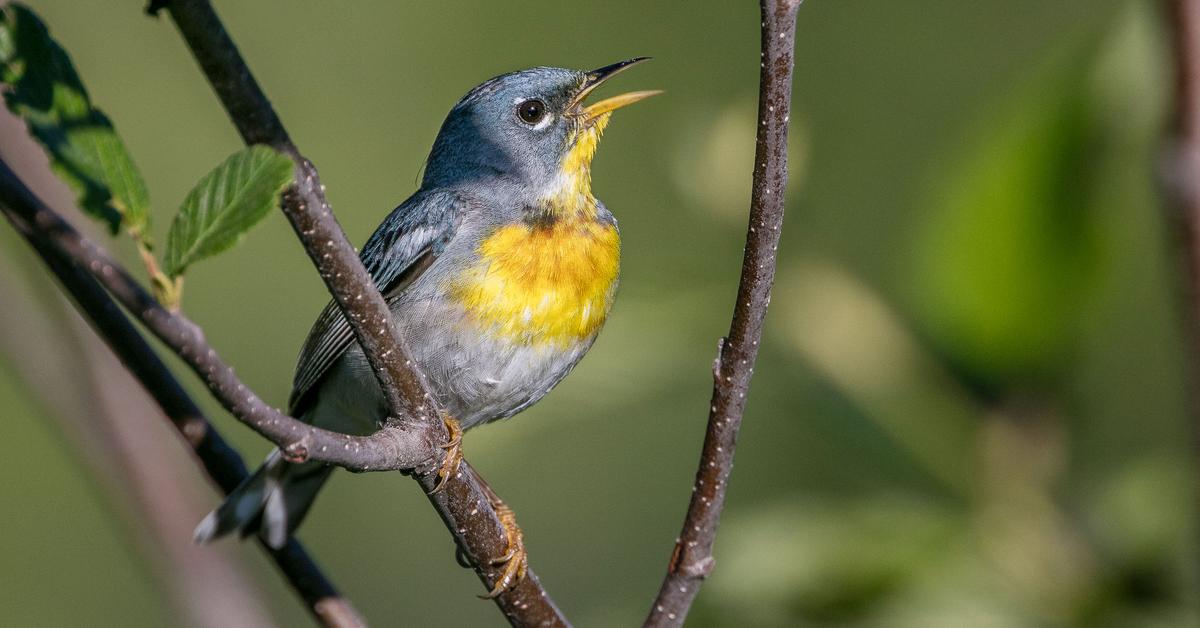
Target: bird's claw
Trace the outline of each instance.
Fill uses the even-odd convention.
[[[440,447],[446,451],[437,474],[437,482],[430,494],[435,494],[442,490],[448,482],[449,478],[456,473],[463,458],[461,443],[463,431],[457,421],[448,415],[443,415],[443,421],[449,433],[449,440]]]
[[[515,513],[490,488],[484,485],[489,501],[493,506],[506,534],[506,552],[500,556],[487,561],[487,565],[494,567],[504,566],[489,594],[479,596],[484,599],[495,598],[512,588],[525,577],[528,569],[528,560],[523,540],[523,533],[516,521]],[[463,431],[457,421],[448,415],[442,415],[449,434],[449,439],[439,447],[446,451],[437,474],[437,482],[430,494],[436,493],[443,489],[451,476],[455,475],[463,458],[461,443]],[[463,566],[469,566],[469,559],[458,550],[456,557]]]
[[[506,532],[507,540],[507,551],[501,556],[493,559],[488,563],[493,566],[505,565],[503,571],[493,587],[489,593],[480,597],[484,599],[490,599],[495,598],[513,587],[525,577],[528,567],[528,558],[523,542],[523,533],[516,521],[515,514],[503,501],[492,503]]]

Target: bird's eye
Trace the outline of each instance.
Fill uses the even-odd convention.
[[[545,105],[542,101],[535,99],[530,99],[520,103],[517,108],[517,113],[521,120],[529,124],[535,124],[544,118],[546,111]]]

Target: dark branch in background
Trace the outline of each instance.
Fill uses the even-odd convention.
[[[230,545],[215,548],[183,542],[195,527],[198,513],[210,509],[212,481],[196,473],[198,460],[194,455],[181,455],[181,442],[165,414],[102,340],[57,283],[39,267],[39,274],[19,273],[39,283],[6,286],[24,291],[5,293],[33,297],[22,303],[6,302],[2,314],[13,323],[1,332],[12,349],[24,344],[26,349],[6,352],[22,358],[9,361],[25,389],[72,444],[70,456],[86,465],[93,480],[101,483],[109,506],[130,524],[122,535],[149,568],[162,576],[158,579],[171,601],[171,616],[177,624],[196,627],[259,626],[265,628],[275,625],[261,587],[251,579]],[[41,178],[31,173],[31,182]]]
[[[29,220],[43,204],[16,177],[4,163],[0,161],[0,209],[42,258],[101,337],[152,396],[192,450],[212,481],[227,495],[248,475],[241,457],[225,442],[116,304],[92,275],[78,266],[78,261],[57,243],[52,235]],[[347,627],[363,625],[354,609],[325,577],[300,543],[292,538],[283,549],[276,551],[260,543],[317,620],[326,626]]]
[[[147,7],[151,12],[166,8],[246,143],[265,143],[291,156],[297,164],[296,184],[284,194],[283,209],[334,298],[349,321],[384,392],[393,417],[392,426],[376,435],[377,445],[392,446],[406,453],[431,451],[431,438],[443,442],[449,437],[437,415],[439,410],[418,369],[410,362],[392,322],[390,311],[334,217],[313,165],[299,153],[208,0],[156,0]],[[507,552],[507,536],[481,482],[465,460],[459,473],[448,479],[443,490],[430,495],[433,484],[427,465],[410,463],[427,463],[430,457],[393,467],[417,470],[414,475],[485,585],[491,588],[502,574],[503,565],[492,565],[493,560]],[[567,623],[530,568],[525,578],[494,599],[511,623],[518,625],[563,625]],[[311,447],[299,446],[291,452],[298,458],[319,453]]]
[[[1169,216],[1173,233],[1179,240],[1181,263],[1186,266],[1186,331],[1192,344],[1191,378],[1200,378],[1200,0],[1166,0],[1168,28],[1171,32],[1175,70],[1175,95],[1172,125],[1168,132],[1164,157],[1163,186],[1170,209]],[[1200,452],[1200,389],[1193,384],[1191,393],[1193,408],[1193,451]],[[1196,497],[1200,500],[1200,476],[1195,484]]]
[[[0,202],[9,218],[38,234],[41,243],[80,269],[87,269],[94,278],[181,358],[207,383],[214,395],[230,412],[286,451],[295,452],[297,443],[311,453],[307,457],[357,470],[410,470],[429,460],[436,449],[421,430],[406,430],[407,423],[394,424],[368,437],[354,437],[309,426],[270,407],[242,383],[205,340],[200,328],[183,316],[166,310],[102,249],[84,237],[30,192],[4,164],[0,161]],[[464,463],[462,477],[448,483],[443,491],[429,497],[436,506],[449,512],[442,517],[465,552],[480,547],[493,552],[483,557],[503,556],[507,540],[497,518],[492,528],[487,517],[495,514],[474,472]],[[521,610],[551,608],[553,618],[559,614],[547,597],[545,604],[509,612],[507,605],[524,604],[523,599],[510,598],[501,606],[512,621],[525,621]],[[499,577],[499,570],[486,559],[474,560],[478,554],[468,553],[486,583]],[[508,594],[537,595],[530,590],[541,590],[536,576],[527,578]],[[432,474],[416,476],[427,492],[434,487]],[[228,492],[237,482],[226,487],[226,478],[214,477]],[[488,547],[496,534],[498,547]],[[190,416],[173,413],[168,409],[168,416]],[[237,481],[245,475],[243,467]]]
[[[163,308],[102,250],[29,193],[6,167],[0,167],[0,197],[10,218],[54,264],[69,288],[82,285],[78,276],[94,278],[177,354],[209,385],[217,399],[238,418],[281,447],[291,460],[314,459],[358,470],[411,470],[428,495],[435,481],[430,472],[440,453],[434,444],[447,436],[421,374],[405,358],[387,307],[332,214],[313,165],[300,155],[207,0],[154,0],[149,10],[167,8],[246,142],[267,144],[291,156],[296,163],[296,183],[284,194],[283,209],[356,334],[389,401],[392,420],[374,436],[358,438],[313,428],[270,407],[242,384],[205,341],[199,328],[186,318]],[[692,501],[665,580],[646,625],[681,625],[703,578],[713,568],[712,547],[773,277],[786,178],[786,148],[795,13],[800,1],[762,0],[763,46],[758,137],[750,227],[734,319],[716,360],[712,411]],[[464,460],[460,471],[430,500],[486,586],[492,587],[503,569],[489,560],[504,555],[508,540],[489,498],[490,489]],[[567,625],[531,570],[526,577],[495,600],[513,625]],[[164,408],[205,461],[234,455],[188,402]],[[130,331],[137,346],[154,355],[94,281],[89,298],[106,297],[89,305],[77,296],[86,313],[98,312],[97,328],[120,353]],[[237,473],[218,475],[228,464],[209,470],[223,487],[233,488],[246,472],[238,459]],[[115,312],[124,328],[110,328],[99,321],[112,321]],[[147,386],[156,394],[173,388],[158,382]],[[161,363],[147,370],[170,377]],[[181,403],[169,395],[159,403]],[[146,369],[134,371],[146,382]]]
[[[146,327],[175,352],[208,384],[214,395],[230,412],[286,451],[313,450],[306,457],[358,470],[379,469],[412,469],[428,461],[435,448],[428,442],[417,443],[398,427],[391,427],[368,437],[354,437],[309,426],[269,406],[239,380],[232,370],[206,341],[199,327],[181,314],[168,311],[131,277],[124,268],[96,244],[85,238],[60,216],[34,196],[5,164],[0,163],[0,197],[6,205],[6,213],[14,215],[36,232],[44,244],[89,271],[125,308],[136,315]]]
[[[675,545],[664,580],[644,626],[681,626],[704,580],[715,564],[712,552],[732,466],[735,446],[744,410],[776,268],[776,254],[782,226],[787,170],[787,141],[790,110],[796,16],[801,0],[761,0],[761,61],[757,136],[749,224],[739,287],[729,335],[720,342],[713,370],[714,384],[707,430],[693,492],[681,533]]]

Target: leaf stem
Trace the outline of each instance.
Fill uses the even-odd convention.
[[[178,313],[180,309],[183,285],[183,276],[172,278],[162,271],[149,245],[140,233],[130,231],[129,234],[134,241],[140,258],[147,272],[154,297],[171,312]]]

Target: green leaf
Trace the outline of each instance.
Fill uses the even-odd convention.
[[[0,9],[0,80],[7,88],[4,92],[5,103],[11,111],[25,120],[31,134],[48,152],[53,170],[73,189],[83,210],[105,222],[114,233],[123,226],[131,233],[148,242],[150,216],[148,194],[145,183],[109,119],[92,105],[86,91],[67,54],[50,36],[45,26],[32,11],[23,5],[12,4]]]
[[[290,158],[266,146],[254,146],[233,154],[214,170],[204,176],[188,194],[173,221],[168,234],[165,257],[165,270],[172,278],[180,276],[190,264],[230,248],[275,206],[280,192],[293,179],[293,164]]]
[[[924,205],[928,212],[917,239],[916,267],[912,278],[914,313],[925,337],[980,392],[1001,394],[1012,387],[1040,386],[1060,372],[1077,339],[1079,314],[1096,284],[1097,273],[1103,261],[1103,242],[1096,188],[1106,132],[1095,114],[1096,104],[1087,79],[1094,62],[1094,45],[1069,48],[1069,53],[1038,68],[977,124],[972,138],[945,165]]]

